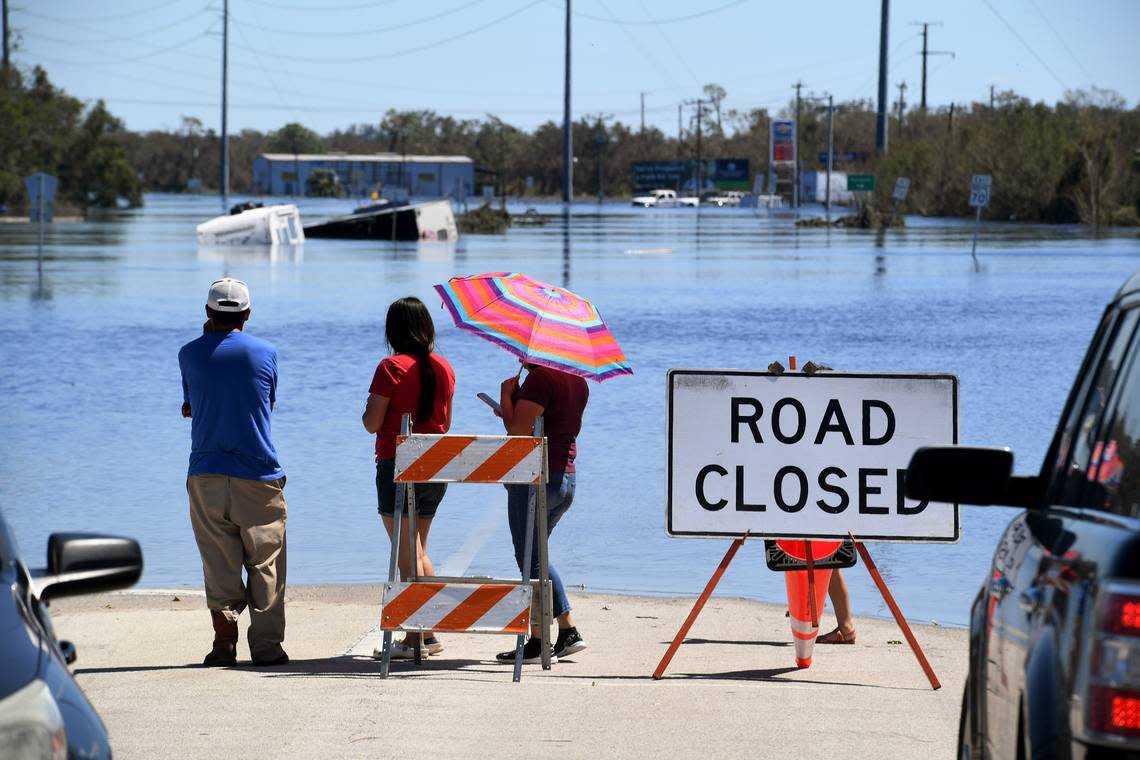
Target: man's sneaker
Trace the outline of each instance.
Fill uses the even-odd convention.
[[[577,653],[587,648],[587,644],[578,632],[576,628],[561,629],[554,645],[554,651],[555,655],[561,658]]]
[[[532,636],[526,642],[523,648],[523,664],[541,663],[541,655],[540,640]],[[507,663],[513,663],[516,656],[516,651],[514,648],[496,655],[496,659],[500,662]],[[551,663],[557,663],[557,657],[553,651],[553,647],[551,647]]]
[[[444,646],[437,637],[433,636],[428,638],[423,639],[422,646],[424,651],[431,655],[436,655],[440,653],[444,650]]]

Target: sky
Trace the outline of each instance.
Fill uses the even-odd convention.
[[[377,124],[388,109],[428,109],[467,120],[493,114],[523,129],[562,119],[566,0],[229,0],[229,130],[273,130],[295,120],[322,134],[355,124]],[[832,94],[838,101],[876,98],[881,0],[572,0],[572,111],[575,118],[603,115],[636,127],[644,94],[646,124],[676,135],[679,105],[700,97],[703,84],[717,83],[727,91],[722,109],[778,111],[794,97],[793,84],[802,81],[804,95]],[[928,103],[932,107],[988,101],[991,86],[1052,104],[1070,90],[1095,86],[1115,90],[1133,108],[1140,102],[1140,0],[891,0],[888,44],[890,101],[895,104],[903,81],[907,106],[919,104],[921,75],[921,21],[929,21],[929,49],[952,52],[928,57]],[[17,66],[43,65],[56,85],[90,103],[102,98],[130,130],[178,130],[184,116],[198,117],[208,128],[220,128],[222,0],[8,0]],[[694,106],[685,105],[686,126]]]

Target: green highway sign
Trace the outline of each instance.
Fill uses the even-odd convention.
[[[847,190],[853,192],[862,192],[873,191],[875,186],[875,179],[874,175],[865,175],[849,174],[847,177]]]

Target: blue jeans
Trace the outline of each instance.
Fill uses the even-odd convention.
[[[511,484],[506,486],[508,493],[508,517],[514,548],[516,563],[522,572],[526,534],[526,525],[530,486],[521,484]],[[551,533],[563,515],[572,504],[575,490],[575,473],[555,473],[550,476],[546,489],[547,511],[547,536]],[[553,564],[549,563],[549,575],[552,587],[553,615],[557,617],[570,611],[570,607],[562,581]],[[530,575],[533,580],[538,578],[540,569],[538,546],[538,521],[536,512],[532,550],[532,563]]]

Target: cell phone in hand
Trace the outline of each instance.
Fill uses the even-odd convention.
[[[483,392],[477,393],[477,397],[493,409],[497,413],[501,415],[502,411],[501,405],[489,395]]]

